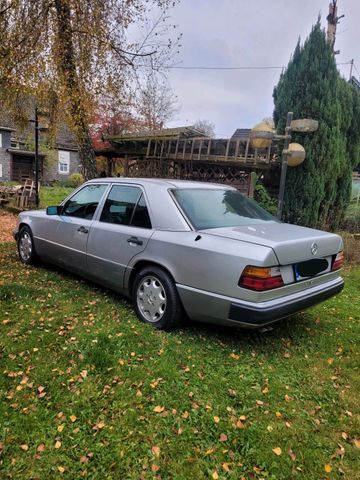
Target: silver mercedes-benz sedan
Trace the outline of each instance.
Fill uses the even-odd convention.
[[[50,206],[45,210],[29,211],[21,213],[14,233],[21,262],[32,265],[39,258],[58,265],[130,297],[140,319],[160,329],[172,329],[187,315],[190,319],[232,326],[261,327],[325,300],[341,291],[344,283],[338,272],[343,265],[342,240],[338,235],[312,229],[281,223],[251,200],[245,197],[232,187],[216,184],[172,180],[121,178],[104,178],[89,181],[81,186],[58,206]]]

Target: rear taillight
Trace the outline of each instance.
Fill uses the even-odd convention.
[[[241,287],[257,291],[263,291],[272,289],[280,287],[284,285],[283,282],[279,267],[275,267],[265,268],[261,267],[247,266],[244,270],[240,278],[238,285]]]
[[[337,254],[332,267],[332,271],[334,271],[338,270],[342,268],[344,263],[344,253],[345,252],[341,251]]]

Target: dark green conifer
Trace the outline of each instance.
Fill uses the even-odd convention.
[[[286,70],[281,76],[278,84],[274,90],[274,120],[279,132],[284,130],[287,111],[294,111],[294,118],[312,118],[319,121],[319,131],[307,135],[294,133],[292,141],[300,143],[306,148],[306,159],[300,166],[288,169],[284,202],[283,219],[288,222],[319,228],[336,228],[343,216],[350,199],[351,187],[351,172],[360,159],[360,92],[341,77],[336,66],[336,62],[332,48],[327,41],[319,19],[303,46],[299,41]]]

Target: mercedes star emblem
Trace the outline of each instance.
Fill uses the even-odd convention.
[[[315,243],[314,242],[311,246],[311,251],[312,255],[316,255],[318,250],[318,245]]]

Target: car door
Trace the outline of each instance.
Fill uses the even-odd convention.
[[[90,230],[87,248],[87,261],[89,274],[94,278],[111,287],[119,290],[123,288],[125,270],[132,257],[144,250],[153,232],[151,221],[144,193],[138,185],[112,185],[100,214],[94,221]]]
[[[86,248],[93,217],[101,199],[109,184],[89,184],[79,190],[63,205],[60,215],[53,215],[47,216],[45,237],[46,241],[46,246],[42,249],[44,254],[48,259],[69,269],[76,272],[86,272]]]

